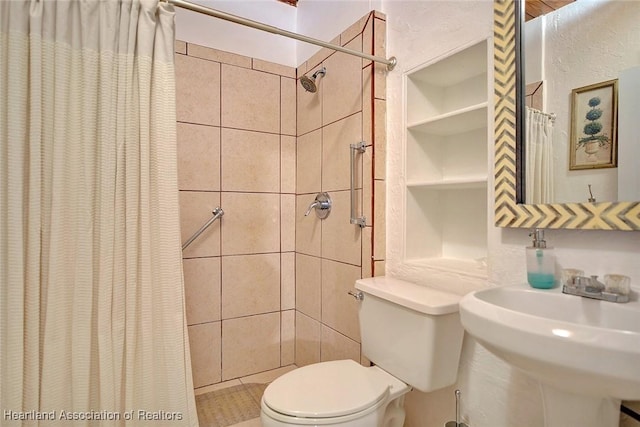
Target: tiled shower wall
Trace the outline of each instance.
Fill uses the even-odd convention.
[[[367,60],[323,49],[297,69],[187,43],[176,42],[178,146],[181,230],[183,242],[209,219],[215,206],[221,206],[226,213],[183,252],[188,327],[195,388],[295,363],[300,366],[322,360],[349,358],[361,361],[356,301],[346,293],[358,278],[384,274],[385,83],[386,67]],[[362,18],[332,42],[384,57],[385,16],[372,13]],[[349,145],[363,140],[368,144],[366,153],[358,156],[357,183],[357,212],[368,220],[364,230],[349,223]],[[333,210],[325,222],[304,213],[318,191],[328,191],[333,199]],[[304,92],[295,77],[327,66],[327,75],[318,79],[319,90],[314,94]]]
[[[194,384],[196,388],[294,363],[295,197],[296,69],[183,42],[176,42],[178,158],[181,230],[183,242],[208,220],[217,205],[226,212],[183,252],[188,327]]]
[[[317,78],[318,91],[314,93],[306,92],[301,85],[297,85],[297,136],[296,223],[295,361],[298,366],[328,360],[349,358],[367,363],[361,356],[360,333],[357,315],[357,301],[347,293],[358,278],[384,274],[385,238],[385,117],[386,107],[385,94],[386,66],[346,54],[322,49],[297,69],[298,76],[309,75],[326,66],[326,76]],[[384,15],[372,12],[340,34],[332,43],[384,57],[386,24]],[[365,140],[367,151],[357,155],[357,216],[365,215],[367,226],[363,229],[350,223],[350,145]],[[319,191],[328,192],[333,202],[331,213],[325,220],[318,219],[313,213],[305,218],[304,213]]]

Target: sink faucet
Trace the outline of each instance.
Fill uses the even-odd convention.
[[[629,295],[615,290],[608,290],[605,284],[599,281],[597,275],[593,275],[589,277],[583,276],[574,276],[567,280],[567,282],[563,286],[562,293],[590,298],[612,302],[624,303],[629,301]]]
[[[577,276],[573,278],[573,284],[579,288],[583,289],[587,292],[603,292],[605,289],[605,284],[597,280],[598,276],[592,275],[591,277]]]

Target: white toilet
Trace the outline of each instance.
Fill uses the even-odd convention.
[[[404,424],[405,412],[403,408],[404,396],[413,387],[425,393],[455,384],[462,344],[463,332],[458,313],[459,296],[388,277],[376,277],[356,281],[355,287],[362,293],[359,310],[362,352],[375,366],[365,367],[351,360],[322,362],[298,368],[279,377],[266,388],[261,401],[261,419],[263,427],[308,426],[380,427],[400,427]]]

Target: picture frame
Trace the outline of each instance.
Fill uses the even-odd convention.
[[[614,79],[578,88],[572,90],[571,101],[571,128],[569,146],[569,157],[570,161],[569,170],[576,170],[606,168],[617,168],[617,136],[618,80]]]

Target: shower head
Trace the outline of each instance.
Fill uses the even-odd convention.
[[[313,93],[317,92],[316,78],[319,76],[326,76],[326,68],[324,67],[315,72],[311,77],[305,75],[300,78],[300,82],[306,91]]]

